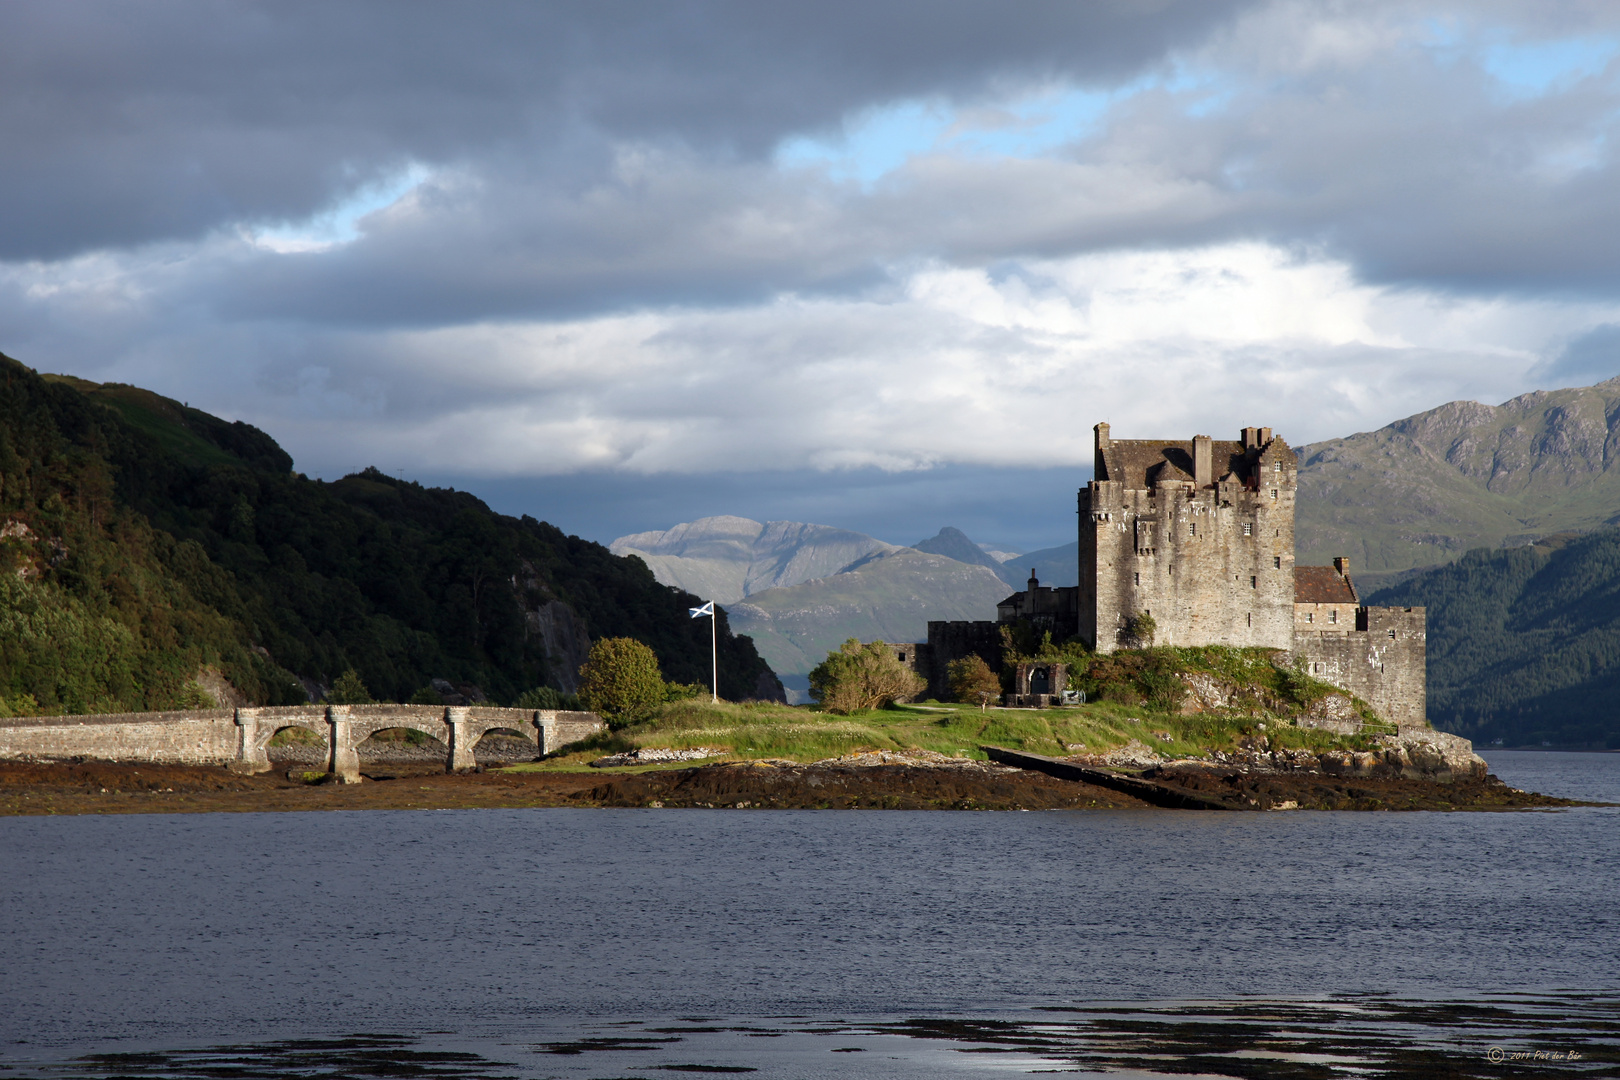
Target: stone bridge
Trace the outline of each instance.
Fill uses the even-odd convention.
[[[221,709],[125,714],[0,719],[0,758],[58,759],[75,757],[176,764],[225,764],[234,771],[257,774],[271,769],[267,746],[277,733],[293,727],[314,733],[325,743],[328,770],[335,779],[350,783],[360,780],[357,746],[376,732],[393,729],[417,730],[440,740],[447,748],[446,771],[475,768],[473,749],[489,733],[513,734],[535,744],[536,759],[606,728],[596,713],[473,706],[459,707],[375,704],[350,706],[307,706]]]

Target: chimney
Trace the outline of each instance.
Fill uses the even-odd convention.
[[[1204,435],[1195,435],[1193,442],[1194,481],[1197,488],[1205,488],[1214,484],[1211,437]]]
[[[1333,561],[1334,568],[1341,577],[1347,576],[1350,565],[1350,559],[1347,557],[1335,557]]]
[[[1258,429],[1258,445],[1263,447],[1272,441],[1272,430],[1268,427],[1263,427]]]
[[[1257,429],[1253,427],[1244,427],[1241,431],[1241,439],[1242,445],[1245,450],[1252,449],[1256,444]]]
[[[1036,575],[1035,568],[1031,568],[1031,574],[1027,583],[1028,591],[1033,594],[1039,585]]]
[[[1094,429],[1095,437],[1095,448],[1098,452],[1110,448],[1110,424],[1103,422],[1095,425]]]

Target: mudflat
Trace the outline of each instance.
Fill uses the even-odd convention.
[[[0,762],[0,815],[68,814],[571,807],[1034,810],[1057,809],[1156,809],[1150,802],[1100,786],[980,761],[881,764],[741,762],[627,772],[490,769],[450,775],[419,762],[371,768],[362,784],[308,783],[298,769],[242,777],[221,767],[88,762],[74,763]],[[1445,782],[1408,779],[1337,778],[1315,773],[1276,773],[1226,768],[1188,767],[1149,769],[1143,774],[1159,785],[1181,789],[1231,810],[1514,810],[1588,805],[1514,789],[1491,776]]]

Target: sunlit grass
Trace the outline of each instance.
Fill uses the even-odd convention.
[[[843,716],[824,713],[812,707],[752,703],[744,705],[691,700],[668,704],[649,722],[597,736],[543,762],[509,767],[518,770],[578,770],[599,757],[640,748],[709,749],[717,752],[713,760],[780,759],[807,763],[861,752],[927,750],[953,757],[984,759],[983,744],[1050,756],[1108,752],[1137,741],[1167,757],[1207,756],[1213,750],[1234,751],[1244,737],[1267,735],[1273,747],[1306,748],[1316,751],[1365,749],[1372,745],[1371,735],[1345,736],[1293,726],[1287,719],[1262,715],[1172,715],[1108,701],[1049,710],[989,708],[929,702]],[[691,761],[628,767],[635,771],[690,767]]]

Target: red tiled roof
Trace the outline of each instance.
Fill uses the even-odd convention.
[[[1341,575],[1332,566],[1295,566],[1294,571],[1295,603],[1358,604],[1359,599],[1349,578]]]

